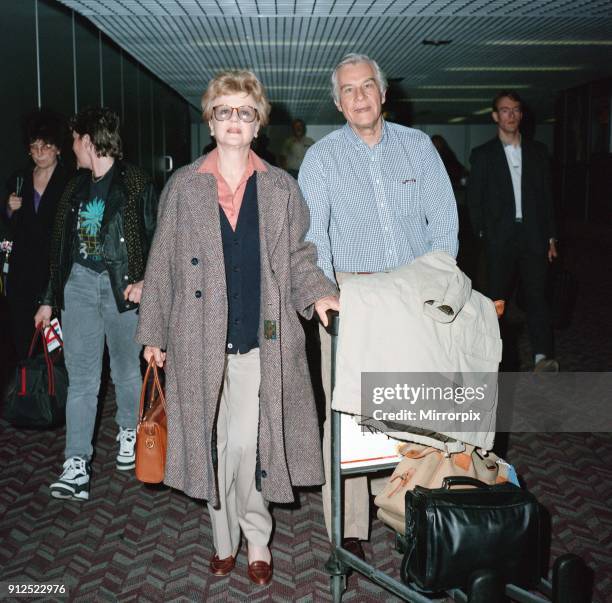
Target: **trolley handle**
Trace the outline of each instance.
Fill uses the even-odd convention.
[[[339,326],[339,312],[335,310],[327,310],[326,314],[328,320],[328,324],[325,328],[332,337],[338,336]]]

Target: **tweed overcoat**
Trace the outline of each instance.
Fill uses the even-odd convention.
[[[198,173],[203,157],[177,171],[168,182],[161,197],[156,231],[147,264],[136,338],[140,343],[166,349],[166,400],[168,424],[168,443],[165,483],[194,497],[218,504],[215,427],[225,363],[227,324],[227,295],[216,179],[211,173]],[[314,302],[324,296],[338,293],[336,287],[316,265],[316,248],[303,240],[309,225],[309,213],[296,181],[284,171],[266,164],[267,171],[258,171],[256,175],[260,239],[261,289],[259,334],[261,370],[257,481],[266,500],[281,503],[293,502],[293,486],[317,485],[324,482],[318,423],[305,352],[304,333],[297,314],[312,317]],[[275,321],[276,339],[264,337],[264,321]]]

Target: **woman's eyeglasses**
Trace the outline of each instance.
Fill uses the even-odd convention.
[[[240,121],[247,123],[252,123],[257,118],[258,112],[256,108],[249,106],[232,107],[228,105],[220,105],[213,107],[214,118],[218,121],[223,121],[230,120],[235,110]]]
[[[54,148],[54,144],[44,143],[45,144],[37,143],[32,143],[28,146],[31,153],[35,153],[36,152],[40,154],[50,152]]]

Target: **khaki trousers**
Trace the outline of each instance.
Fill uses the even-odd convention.
[[[331,397],[331,337],[322,325],[320,325],[321,357],[321,372],[326,404],[326,412],[323,436],[323,456],[325,475],[325,483],[322,488],[322,498],[325,523],[328,534],[331,541]],[[344,490],[344,528],[343,537],[364,540],[368,540],[369,524],[369,497],[367,477],[360,476],[343,478]],[[351,273],[335,273],[339,287],[345,279],[359,276]]]
[[[236,555],[239,547],[241,530],[248,542],[260,546],[268,546],[272,529],[272,520],[267,503],[255,484],[256,459],[259,415],[260,360],[258,347],[245,354],[226,354],[226,364],[217,423],[218,483],[220,505],[216,508],[208,504],[211,521],[215,551],[220,559]]]

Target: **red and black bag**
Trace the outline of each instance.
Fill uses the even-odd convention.
[[[48,352],[42,332],[42,327],[37,327],[32,340],[27,358],[18,363],[15,380],[9,390],[4,411],[4,418],[14,426],[20,428],[43,429],[59,427],[65,424],[65,412],[68,384],[68,374],[63,362],[61,348],[52,354]],[[39,338],[42,343],[43,351],[34,355],[34,351]]]

